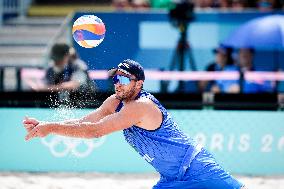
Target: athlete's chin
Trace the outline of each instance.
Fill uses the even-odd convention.
[[[116,94],[115,98],[119,100],[123,100],[124,99],[120,96]]]
[[[120,100],[124,100],[124,99],[123,95],[119,92],[116,91],[115,98],[116,96],[116,99]]]

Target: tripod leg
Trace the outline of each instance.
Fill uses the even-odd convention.
[[[176,65],[177,61],[178,63],[177,58],[179,57],[178,53],[179,53],[177,49],[176,49],[172,59],[170,67],[170,71],[173,71],[175,69]]]
[[[194,81],[180,81],[178,91],[181,92],[196,92],[198,88],[198,82]],[[192,52],[187,42],[186,41],[185,47],[183,53],[184,53],[183,56],[184,56],[182,61],[185,61],[187,57],[189,60],[189,66],[192,72],[197,70],[194,60]]]
[[[178,50],[176,49],[174,53],[171,61],[170,68],[169,70],[171,71],[175,69],[177,62],[178,62],[177,59],[179,57],[178,54]],[[170,83],[170,81],[168,80],[165,80],[161,81],[161,92],[168,92],[168,87]]]
[[[192,51],[190,47],[187,47],[186,52],[187,56],[188,54],[189,60],[189,64],[192,71],[197,71],[196,65],[193,57]]]

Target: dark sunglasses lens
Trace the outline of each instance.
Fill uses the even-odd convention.
[[[119,83],[123,85],[127,85],[131,82],[130,78],[120,75],[117,75],[113,77],[113,83],[115,84]]]

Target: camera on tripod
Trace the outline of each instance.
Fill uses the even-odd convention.
[[[194,13],[193,15],[194,5],[191,0],[178,0],[180,1],[175,1],[175,7],[169,11],[169,17],[171,24],[179,30],[180,36],[180,37],[176,46],[171,63],[169,68],[171,71],[177,68],[180,71],[185,71],[187,66],[186,62],[184,61],[189,60],[189,64],[190,68],[192,71],[196,71],[196,68],[191,50],[190,45],[187,40],[187,31],[189,23],[194,19]],[[180,80],[178,85],[177,92],[185,92],[186,90],[186,82],[182,80]],[[166,92],[167,90],[170,82],[168,80],[167,82],[163,82],[163,88]]]
[[[169,11],[169,17],[171,22],[175,27],[179,27],[182,25],[186,25],[194,19],[194,15],[193,12],[194,8],[194,4],[190,1],[192,0],[180,0],[175,3],[175,7]]]

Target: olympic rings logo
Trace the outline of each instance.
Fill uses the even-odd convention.
[[[42,138],[41,140],[42,144],[43,144],[48,147],[51,153],[56,157],[63,157],[68,155],[71,154],[77,157],[82,158],[86,157],[91,154],[94,149],[99,147],[105,143],[106,138],[105,136],[97,139],[80,139],[61,136],[55,136],[53,137]]]

